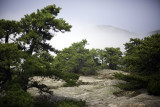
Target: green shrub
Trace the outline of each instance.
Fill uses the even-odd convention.
[[[61,72],[62,77],[65,81],[65,79],[69,79],[78,80],[79,79],[79,75],[76,74],[72,72]]]
[[[66,81],[66,84],[63,86],[77,86],[77,81],[79,77],[80,76],[72,72],[61,72],[60,74],[62,75],[60,77]]]
[[[66,83],[63,85],[66,87],[70,87],[77,86],[78,85],[76,80],[73,80],[69,79],[71,80],[66,80]]]
[[[135,84],[131,83],[123,83],[125,84],[121,84],[115,85],[118,87],[124,90],[133,90],[141,87],[140,84],[136,84],[135,82]]]
[[[125,80],[125,75],[121,73],[117,73],[117,72],[113,74],[114,77],[121,80]]]
[[[63,101],[62,101],[58,103],[58,107],[86,107],[86,102],[81,100],[79,101],[69,100],[65,100]]]
[[[75,73],[71,72],[67,72],[55,70],[56,71],[52,70],[51,72],[53,72],[51,74],[61,78],[61,79],[66,80],[70,79],[74,80],[78,80],[79,79],[79,75]]]
[[[151,80],[148,85],[147,90],[150,94],[156,95],[160,95],[160,79],[159,81],[153,80]]]
[[[108,65],[106,63],[102,63],[100,67],[102,69],[109,69]]]
[[[54,75],[66,81],[65,87],[66,86],[77,86],[77,80],[79,79],[79,75],[75,73],[71,72],[55,71],[51,71],[52,73],[52,75]]]
[[[66,99],[59,101],[51,101],[50,97],[51,98],[52,97],[44,95],[42,96],[43,95],[36,97],[35,100],[34,107],[86,107],[86,102],[81,100],[79,101]]]
[[[120,73],[114,73],[114,75],[116,78],[124,80],[128,82],[135,80],[136,81],[143,81],[143,82],[147,81],[148,77],[146,76],[142,76],[138,74],[127,74],[127,75]]]
[[[121,79],[126,81],[131,85],[127,85],[121,87],[128,88],[134,87],[137,88],[143,88],[147,89],[150,94],[156,95],[160,95],[160,55],[159,56],[160,50],[160,34],[153,34],[152,36],[146,37],[142,39],[134,38],[136,39],[131,38],[129,43],[124,44],[126,50],[125,55],[122,59],[122,63],[124,64],[124,70],[128,71],[131,73],[130,75],[116,74],[115,75],[116,78]]]
[[[115,78],[117,78],[123,80],[127,82],[126,84],[118,84],[117,86],[122,89],[127,90],[138,89],[143,88],[147,89],[147,91],[151,94],[156,95],[160,95],[160,79],[159,81],[160,76],[159,74],[146,76],[143,76],[139,74],[132,74],[134,73],[127,75],[125,75],[121,73],[114,73]]]
[[[122,80],[126,81],[128,83],[124,84],[122,84],[116,85],[120,88],[125,90],[129,90],[132,89],[130,90],[134,89],[145,88],[148,86],[149,77],[145,76],[143,76],[136,74],[127,74],[127,75],[120,73],[114,73],[114,77],[119,79]]]
[[[50,101],[51,97],[52,96],[44,95],[39,95],[41,96],[36,96],[35,99],[34,103],[34,107],[56,107],[56,102],[52,102]]]
[[[0,105],[4,107],[33,107],[33,104],[34,100],[32,96],[28,93],[22,90],[19,84],[13,84],[11,88],[12,89],[9,89],[6,93],[6,95],[2,97],[0,101]]]
[[[92,67],[83,67],[81,71],[83,75],[95,75],[96,73],[96,68]]]

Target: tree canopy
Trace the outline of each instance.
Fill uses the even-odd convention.
[[[80,42],[74,43],[68,48],[66,48],[59,52],[55,58],[54,63],[54,68],[60,71],[64,72],[64,71],[77,73],[86,75],[91,74],[95,74],[95,68],[96,62],[95,64],[94,58],[91,54],[91,53],[88,48],[87,50],[85,47],[86,43],[87,45],[87,40],[83,40]]]
[[[160,39],[160,35],[159,34],[155,34],[151,36],[150,36],[140,40],[141,39],[131,39],[130,42],[125,44],[126,51],[125,56],[123,60],[124,60],[124,64],[125,64],[128,71],[131,71],[139,73],[143,73],[148,75],[149,74],[159,73],[160,63],[160,58],[159,51],[160,53],[159,47],[160,49],[160,42],[159,44]]]
[[[19,21],[14,21],[2,19],[0,21],[0,93],[5,95],[7,95],[3,97],[12,97],[16,98],[16,96],[10,96],[11,92],[15,92],[15,95],[19,93],[18,90],[22,94],[24,94],[24,99],[27,99],[29,97],[27,93],[25,97],[25,94],[27,90],[27,89],[33,87],[37,87],[40,91],[49,92],[50,92],[46,86],[42,84],[42,85],[35,82],[31,83],[29,83],[29,78],[33,77],[34,76],[51,76],[56,73],[52,72],[51,71],[51,62],[52,64],[54,58],[48,53],[51,51],[58,52],[47,42],[53,38],[55,33],[58,32],[63,32],[70,31],[71,25],[68,24],[64,19],[60,18],[56,18],[61,8],[57,7],[54,5],[50,5],[46,7],[40,10],[38,8],[37,12],[34,12],[28,15],[27,15]],[[19,87],[17,91],[13,88],[15,87],[15,85]],[[14,106],[18,106],[16,105],[12,104],[10,105]],[[6,101],[7,99],[6,98],[5,102],[9,101],[10,100]],[[13,91],[11,90],[13,89],[15,90]],[[13,98],[12,101],[14,101]]]
[[[124,57],[123,58],[124,70],[128,71],[132,74],[128,75],[118,74],[115,75],[116,77],[127,81],[128,83],[121,86],[125,89],[144,88],[146,88],[150,94],[159,95],[160,95],[160,79],[159,81],[160,75],[160,38],[160,34],[155,34],[148,37],[146,37],[142,39],[130,39],[130,42],[125,44],[126,52]]]
[[[122,57],[122,51],[121,53],[120,48],[107,47],[103,50],[99,50],[99,57],[101,61],[99,61],[103,64],[100,66],[104,69],[107,69],[105,68],[109,69],[113,69],[114,70],[119,69],[121,57]]]
[[[25,17],[20,20],[20,26],[22,29],[22,34],[20,38],[18,40],[20,44],[24,47],[25,47],[26,51],[30,54],[32,54],[33,52],[48,51],[55,51],[55,50],[52,46],[47,43],[47,41],[51,40],[54,35],[55,32],[61,32],[70,31],[71,25],[69,25],[66,21],[61,18],[57,19],[56,17],[58,14],[61,8],[58,7],[58,9],[55,5],[51,5],[46,7],[45,8],[40,10],[38,8],[37,13],[34,12],[29,15],[25,15]],[[25,45],[29,45],[28,47]]]
[[[12,20],[7,20],[1,19],[0,22],[0,41],[1,39],[0,43],[8,43],[9,41],[12,42],[10,41],[15,42],[16,41],[15,38],[17,35],[18,34],[19,34],[21,30],[19,26],[19,22]]]

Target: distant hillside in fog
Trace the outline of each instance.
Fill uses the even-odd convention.
[[[107,32],[117,33],[121,33],[122,35],[122,33],[127,34],[131,36],[134,36],[139,35],[133,32],[131,32],[127,30],[116,27],[109,25],[97,25],[97,29],[98,28]]]
[[[157,33],[160,34],[160,30],[154,30],[156,31],[149,32],[147,35],[149,36]]]
[[[51,42],[51,43],[54,47],[58,49],[62,49],[66,47],[69,47],[73,42],[77,42],[82,40],[83,39],[87,39],[87,40],[89,44],[87,47],[88,48],[97,48],[104,49],[106,47],[120,47],[123,52],[124,50],[124,43],[129,42],[130,38],[142,38],[145,36],[127,30],[112,26],[108,25],[98,25],[96,26],[79,26],[79,28],[74,28],[74,25],[73,27],[71,31],[72,32],[64,33],[65,34],[58,33],[57,36],[55,36]]]
[[[141,37],[141,35],[133,32],[131,32],[127,30],[112,26],[108,25],[98,25],[93,28],[92,29],[92,33],[89,33],[95,36],[92,39],[96,40],[97,42],[95,45],[94,42],[89,43],[92,45],[93,43],[94,47],[100,48],[109,47],[120,47],[123,52],[124,50],[124,45],[122,45],[130,40],[130,38],[137,38]]]

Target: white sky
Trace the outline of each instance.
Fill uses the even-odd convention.
[[[123,44],[128,41],[130,37],[143,37],[149,32],[160,29],[160,0],[0,0],[0,19],[19,20],[26,14],[29,14],[48,5],[55,4],[62,8],[58,17],[64,18],[65,20],[73,26],[71,31],[63,34],[59,33],[54,37],[51,43],[55,48],[61,49],[70,45],[74,42],[80,41],[83,39],[87,39],[90,44],[88,47],[91,48],[97,48],[112,47],[110,46],[117,47],[121,47],[122,52],[124,49]],[[107,25],[101,29],[97,28],[96,25]],[[136,35],[132,35],[132,32],[136,33]],[[108,27],[109,24],[113,27]]]

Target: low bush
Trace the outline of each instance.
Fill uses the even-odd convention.
[[[6,92],[6,96],[5,94],[2,98],[1,96],[0,102],[0,106],[5,107],[33,107],[34,98],[28,93],[21,89],[23,88],[19,87],[21,86],[17,84],[13,84],[11,88]]]
[[[149,83],[147,89],[150,94],[156,95],[160,95],[160,80],[158,81],[152,79]]]
[[[96,68],[94,67],[83,67],[81,71],[81,74],[86,75],[95,75],[96,73]]]
[[[86,102],[81,100],[80,101],[68,100],[63,100],[65,101],[58,102],[58,107],[86,107]]]
[[[77,81],[75,80],[73,80],[69,79],[71,80],[66,80],[66,83],[64,85],[65,87],[69,87],[78,86]]]
[[[116,73],[115,72],[114,77],[125,81],[128,83],[122,84],[118,84],[117,86],[122,89],[126,90],[130,90],[143,88],[147,89],[147,90],[150,94],[157,95],[159,96],[160,94],[160,79],[159,81],[160,76],[159,74],[155,75],[143,76],[139,74],[132,74],[134,73],[127,75],[125,75],[121,73]]]
[[[51,101],[51,97],[50,96],[42,95],[44,96],[39,96],[35,98],[34,107],[86,107],[86,102],[81,100],[79,101],[73,100],[65,99],[58,101],[54,100],[56,101]]]
[[[123,83],[125,84],[121,84],[115,85],[118,87],[124,90],[132,90],[142,87],[138,84],[128,83]]]

